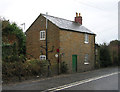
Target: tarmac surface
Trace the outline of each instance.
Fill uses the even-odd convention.
[[[119,72],[118,69],[118,67],[109,67],[111,68],[106,68],[90,71],[82,73],[76,73],[72,74],[62,75],[57,76],[48,78],[29,81],[27,81],[19,83],[11,84],[7,85],[3,85],[3,90],[29,90],[29,91],[30,92],[30,90],[33,90],[33,91],[37,90],[39,92],[43,91],[44,92],[49,92],[49,89],[56,88],[60,86],[67,85],[71,83],[81,82],[81,81],[89,79],[93,79],[97,78],[99,79],[95,80],[89,82],[83,83],[79,85],[70,87],[63,89],[61,90],[70,90],[68,91],[73,90],[118,90],[118,81],[119,77],[118,79],[118,74],[115,74]],[[108,75],[110,74],[114,74],[106,77],[105,78],[104,76]],[[55,90],[50,91],[53,92],[55,92]],[[103,78],[101,77],[102,76],[103,76]],[[100,80],[99,78],[100,76]]]

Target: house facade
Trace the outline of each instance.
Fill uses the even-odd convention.
[[[66,63],[68,67],[68,72],[72,73],[73,72],[81,72],[93,69],[94,68],[95,56],[95,34],[88,29],[83,26],[82,25],[82,18],[80,14],[76,13],[76,16],[74,21],[72,21],[56,17],[44,14],[40,14],[38,17],[32,24],[28,29],[26,32],[26,37],[27,35],[26,42],[26,46],[27,58],[29,59],[36,58],[34,59],[39,59],[41,60],[46,59],[46,52],[47,54],[48,59],[50,62],[50,68],[53,74],[56,74],[58,70],[58,63],[65,62],[67,62]],[[47,39],[47,52],[46,49],[46,37]],[[46,28],[47,30],[47,36],[46,33]]]

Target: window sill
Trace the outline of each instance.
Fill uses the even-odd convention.
[[[85,42],[83,43],[88,44],[90,42]]]
[[[87,62],[83,63],[86,65],[89,65],[89,63]]]
[[[46,40],[44,39],[39,39],[42,40]]]

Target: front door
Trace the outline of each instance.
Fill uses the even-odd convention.
[[[77,72],[77,55],[72,55],[72,68],[73,72]]]

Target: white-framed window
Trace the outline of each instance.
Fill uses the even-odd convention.
[[[88,60],[89,56],[88,54],[85,54],[84,60],[84,64],[89,64]]]
[[[46,60],[46,55],[40,55],[40,60]]]
[[[45,31],[40,31],[40,40],[45,40]]]
[[[85,41],[83,42],[88,43],[89,43],[89,38],[88,34],[85,34]]]

